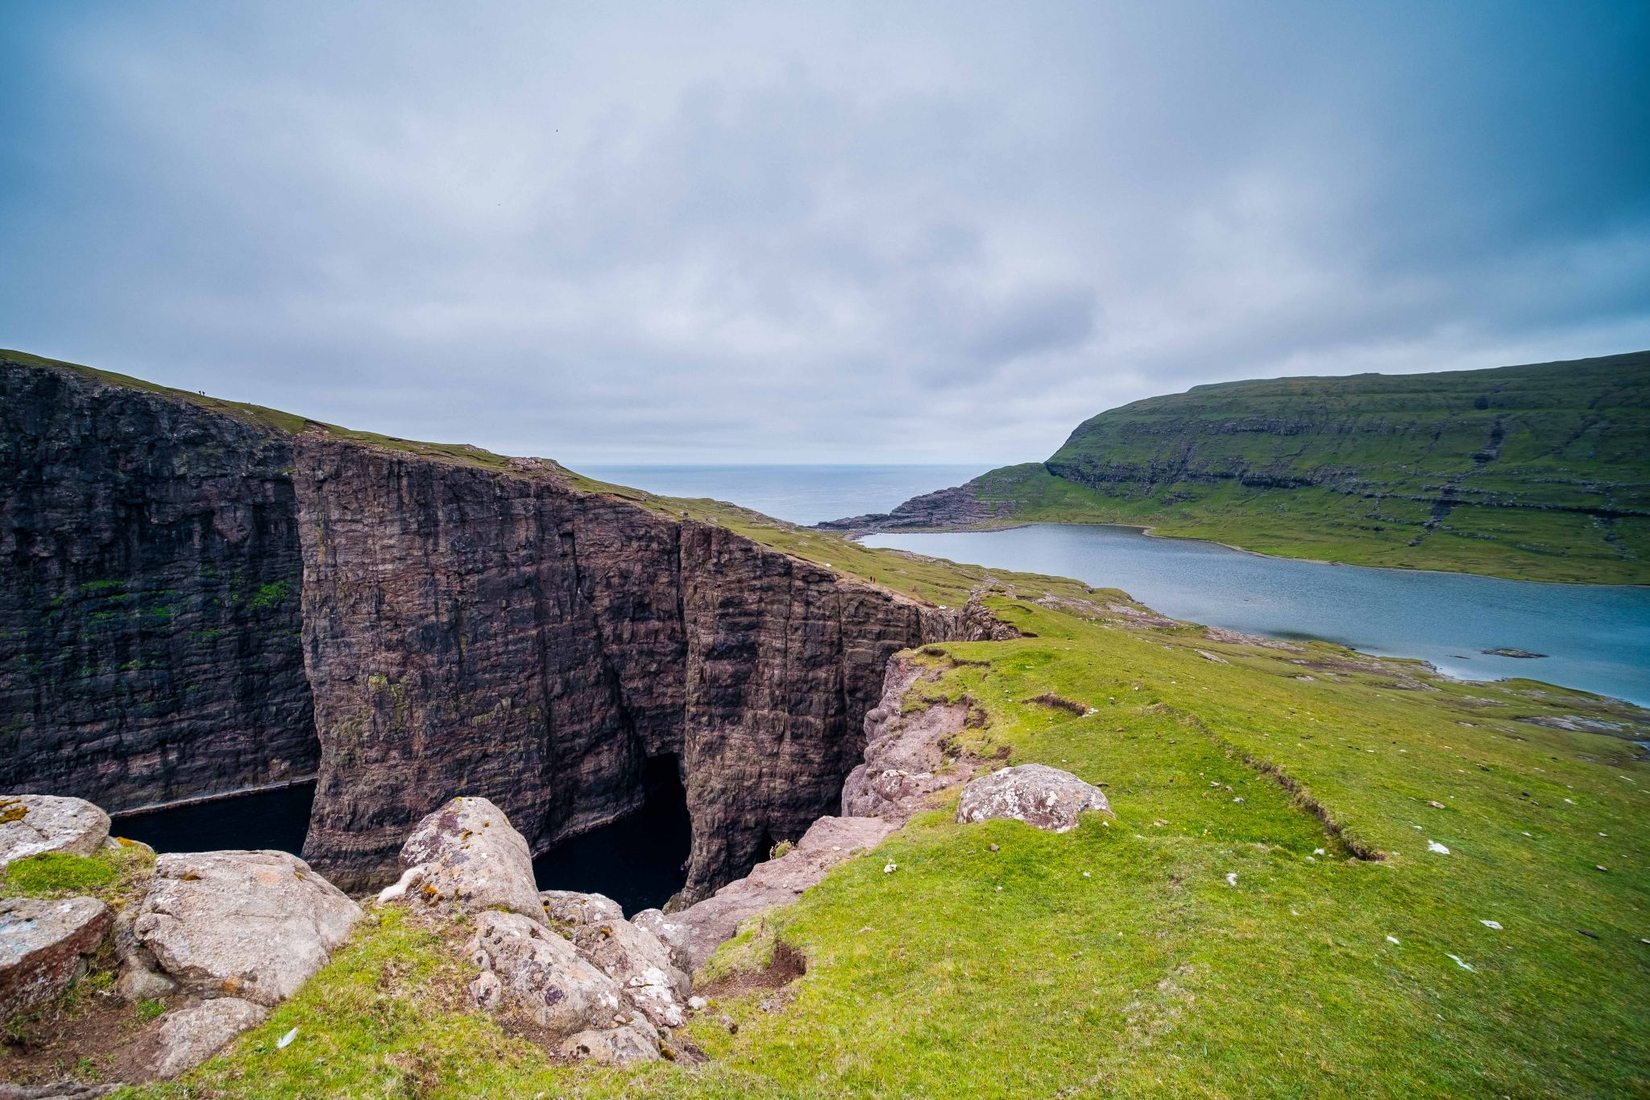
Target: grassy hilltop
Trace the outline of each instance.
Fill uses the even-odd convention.
[[[1149,526],[1164,534],[1211,539],[1267,553],[1361,564],[1468,571],[1523,579],[1650,584],[1650,351],[1590,360],[1427,375],[1295,378],[1227,383],[1132,403],[1086,420],[1048,461],[995,469],[962,488],[976,507],[941,511],[914,500],[870,527],[910,529],[1034,522],[1119,522]]]
[[[1540,726],[1529,719],[1582,716],[1634,726],[1650,714],[1528,681],[1465,685],[1435,678],[1416,662],[1376,660],[1323,644],[1287,649],[1211,640],[1201,629],[1144,616],[1119,593],[1043,578],[998,574],[992,608],[1035,638],[927,647],[918,654],[937,678],[918,688],[925,698],[967,700],[982,718],[959,751],[1060,767],[1105,786],[1117,815],[1057,836],[1011,822],[955,825],[955,794],[872,851],[838,867],[794,907],[758,920],[711,961],[725,983],[684,1034],[709,1060],[625,1070],[562,1067],[465,1004],[461,944],[408,922],[398,909],[375,910],[347,949],[265,1024],[178,1084],[142,1089],[141,1097],[387,1096],[712,1097],[1400,1096],[1641,1095],[1650,1088],[1650,1035],[1642,995],[1650,976],[1650,845],[1641,826],[1650,804],[1650,769],[1628,739]],[[943,598],[987,579],[982,574],[888,552],[864,551],[884,580]],[[779,942],[804,955],[807,973],[776,991],[762,970]],[[274,1042],[296,1026],[299,1039],[283,1051]]]

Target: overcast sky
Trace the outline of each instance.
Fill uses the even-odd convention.
[[[1581,357],[1650,347],[1650,3],[1073,3],[664,4],[19,3],[0,2],[0,344],[402,436],[456,440],[579,462],[1006,462],[1043,458],[1094,411],[1203,382],[1284,374],[1429,371]]]

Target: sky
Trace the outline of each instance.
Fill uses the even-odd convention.
[[[1568,359],[1650,348],[1650,10],[1645,2],[941,3],[725,4],[0,2],[0,344],[369,430],[583,463],[1003,463],[1046,458],[1083,418],[1128,401],[1221,380],[1303,374],[1406,373]]]

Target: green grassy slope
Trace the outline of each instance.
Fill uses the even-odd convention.
[[[931,647],[922,654],[940,677],[921,689],[932,697],[969,698],[988,717],[966,748],[1059,766],[1106,786],[1117,816],[1057,837],[1013,823],[956,826],[950,802],[834,872],[797,905],[749,928],[714,960],[724,969],[760,961],[779,939],[807,955],[808,972],[778,998],[765,991],[718,997],[685,1033],[709,1060],[624,1071],[560,1067],[464,1005],[458,932],[448,941],[387,912],[364,925],[353,945],[260,1028],[180,1084],[146,1089],[141,1096],[519,1096],[812,1097],[1193,1095],[1557,1096],[1641,1094],[1650,1087],[1650,1039],[1642,997],[1650,966],[1650,848],[1640,824],[1650,806],[1650,770],[1626,740],[1547,729],[1518,719],[1546,714],[1603,714],[1609,703],[1527,682],[1464,685],[1434,679],[1413,662],[1373,661],[1321,644],[1296,652],[1212,642],[1192,627],[1141,628],[1110,609],[1114,597],[1056,582],[1052,603],[1033,584],[992,603],[1035,638]],[[1079,717],[1032,701],[1050,691],[1092,709]],[[1378,862],[1351,857],[1347,843],[1385,854]],[[300,1038],[279,1052],[273,1042],[295,1026]]]
[[[1161,533],[1211,539],[1269,553],[1364,564],[1469,571],[1527,579],[1650,584],[1650,351],[1591,360],[1428,375],[1277,379],[1204,386],[1123,406],[1085,421],[1046,463],[1001,468],[969,483],[974,496],[997,507],[995,522],[1122,522],[1153,527]]]

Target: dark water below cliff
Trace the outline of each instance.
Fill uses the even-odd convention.
[[[110,833],[147,843],[160,853],[250,849],[271,849],[300,854],[316,789],[313,781],[286,787],[164,809],[113,816]]]
[[[1261,556],[1206,542],[1148,537],[1134,528],[1094,525],[1034,525],[1004,531],[875,535],[864,538],[866,545],[901,549],[996,568],[1073,577],[1092,585],[1120,588],[1164,614],[1198,623],[1286,638],[1313,638],[1336,642],[1374,654],[1425,659],[1451,677],[1483,680],[1524,677],[1650,705],[1650,588],[1521,582],[1468,575],[1334,565]],[[1548,655],[1538,660],[1485,654],[1494,649],[1521,650]]]
[[[684,886],[691,845],[691,823],[674,756],[650,760],[646,774],[647,800],[638,812],[558,845],[533,861],[538,888],[602,893],[620,904],[627,916],[646,908],[660,907]]]

